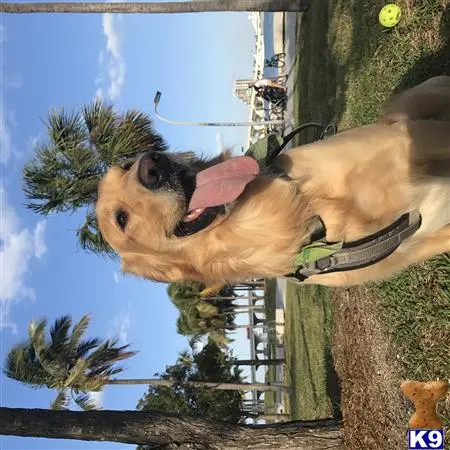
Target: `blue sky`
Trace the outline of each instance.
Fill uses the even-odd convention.
[[[201,13],[203,14],[129,16],[95,15],[22,15],[1,17],[0,36],[1,42],[0,161],[0,356],[2,361],[10,346],[24,337],[30,320],[45,316],[51,321],[62,314],[71,314],[76,321],[86,312],[93,314],[89,335],[103,337],[116,336],[141,352],[128,362],[124,377],[137,378],[150,376],[175,360],[179,351],[187,348],[186,339],[176,334],[175,322],[177,315],[166,295],[166,285],[120,276],[118,262],[104,260],[76,249],[74,229],[82,222],[82,213],[43,218],[25,209],[20,177],[23,164],[31,156],[33,146],[46,137],[42,121],[52,107],[77,108],[99,94],[115,103],[119,109],[134,107],[151,113],[155,90],[163,91],[159,113],[177,120],[226,121],[247,120],[247,107],[232,95],[233,79],[251,77],[254,32],[246,13]],[[155,125],[174,150],[190,149],[207,154],[216,154],[219,140],[238,149],[245,144],[247,129],[182,127],[168,125],[156,120]],[[54,392],[23,387],[0,375],[0,401],[2,406],[47,408]],[[90,449],[131,448],[135,446],[11,437],[0,437],[0,449]],[[109,387],[100,399],[105,409],[134,409],[145,387]]]

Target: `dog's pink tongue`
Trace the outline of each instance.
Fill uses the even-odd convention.
[[[233,202],[243,191],[248,183],[254,179],[259,173],[259,166],[255,159],[247,156],[242,156],[229,159],[223,162],[202,171],[197,174],[196,183],[196,188],[192,196],[189,206],[190,211],[197,209],[227,204]]]

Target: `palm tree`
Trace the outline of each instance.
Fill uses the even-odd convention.
[[[154,2],[145,2],[139,3],[135,2],[123,3],[117,2],[111,3],[78,2],[32,3],[0,3],[0,12],[15,13],[182,13],[205,12],[236,11],[264,11],[268,12],[283,11],[291,11],[298,12],[307,10],[307,3],[303,0],[196,0],[198,1],[180,2],[168,2],[164,3]]]
[[[167,292],[170,298],[174,301],[188,299],[198,299],[201,297],[201,293],[205,286],[202,282],[188,281],[185,282],[175,282],[169,283],[167,288]]]
[[[230,308],[232,298],[218,297],[214,299],[201,297],[201,293],[205,287],[204,283],[193,282],[174,283],[168,285],[167,292],[172,302],[179,309],[179,316],[177,320],[177,329],[179,334],[192,337],[205,335],[207,334],[218,345],[224,347],[232,341],[226,337],[224,330],[226,326],[233,323],[235,317],[233,312]],[[219,293],[226,294],[226,288]]]
[[[58,394],[51,405],[52,409],[67,409],[71,397],[81,409],[94,409],[95,405],[87,393],[101,391],[105,385],[154,385],[171,387],[180,384],[178,380],[164,379],[115,379],[110,377],[122,372],[125,368],[115,366],[117,362],[135,355],[135,351],[127,351],[129,345],[117,346],[117,340],[107,340],[103,342],[98,338],[82,339],[89,324],[89,315],[85,315],[69,332],[73,322],[69,315],[56,319],[47,338],[45,331],[47,323],[45,319],[38,322],[31,322],[29,329],[29,338],[25,342],[15,345],[7,354],[4,372],[8,377],[36,388],[45,387],[58,390]],[[267,391],[292,391],[288,386],[242,383],[221,383],[194,381],[186,381],[181,384],[186,387],[246,391],[250,390]]]
[[[114,367],[117,362],[133,356],[137,352],[127,351],[128,345],[118,346],[116,340],[109,340],[102,342],[98,338],[84,339],[84,335],[89,323],[89,315],[85,315],[70,331],[72,324],[71,316],[64,316],[56,320],[50,331],[50,340],[46,336],[45,331],[47,323],[45,319],[38,322],[32,321],[29,326],[29,337],[25,342],[15,345],[7,354],[4,372],[6,376],[33,387],[46,387],[50,389],[57,389],[58,393],[51,405],[52,409],[63,409],[68,407],[71,396],[77,405],[84,409],[93,409],[95,405],[87,393],[100,391],[109,380],[111,376],[123,371],[123,367]]]
[[[72,212],[80,208],[85,208],[87,212],[85,221],[77,231],[78,241],[82,248],[104,254],[115,255],[112,250],[99,233],[93,207],[97,197],[98,183],[109,167],[127,158],[132,157],[146,149],[165,150],[167,146],[161,136],[154,131],[151,119],[146,114],[131,109],[120,115],[109,105],[95,99],[91,104],[85,106],[78,112],[67,112],[63,109],[51,111],[46,124],[49,140],[35,149],[34,157],[25,166],[23,173],[23,186],[26,197],[30,200],[26,206],[39,214],[45,215],[56,213]]]
[[[52,411],[41,409],[0,408],[0,435],[8,435],[92,441],[106,441],[148,445],[152,448],[192,448],[193,441],[196,448],[229,450],[238,448],[255,449],[267,448],[309,450],[344,450],[344,445],[340,419],[327,419],[263,425],[237,425],[222,421],[208,419],[201,417],[184,416],[154,411]]]

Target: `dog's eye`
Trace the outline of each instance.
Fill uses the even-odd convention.
[[[121,210],[120,210],[116,212],[116,217],[115,215],[116,221],[117,223],[122,230],[123,231],[125,230],[128,220],[128,215],[125,211]]]

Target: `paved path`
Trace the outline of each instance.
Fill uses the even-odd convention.
[[[276,295],[276,308],[282,308],[284,309],[286,305],[286,297],[287,279],[285,278],[277,278]]]
[[[275,16],[274,25],[274,47],[275,53],[282,52],[286,53],[285,62],[285,67],[282,69],[284,74],[288,75],[287,82],[287,88],[288,96],[287,107],[285,113],[285,117],[292,125],[293,121],[293,113],[295,105],[293,103],[293,95],[295,76],[294,72],[297,55],[296,46],[297,24],[297,13],[291,12],[281,13],[283,20],[282,27],[279,19]],[[287,280],[284,278],[277,278],[276,301],[276,308],[285,308],[286,304],[286,294]],[[290,131],[292,127],[288,127],[287,131]],[[291,146],[288,144],[287,149]]]
[[[295,109],[293,96],[294,88],[295,74],[294,72],[297,55],[296,46],[297,24],[297,13],[289,12],[285,13],[284,22],[284,52],[286,53],[285,62],[284,73],[288,76],[287,81],[287,90],[288,96],[287,107],[285,113],[285,118],[290,122],[288,123],[293,124],[293,112]]]

